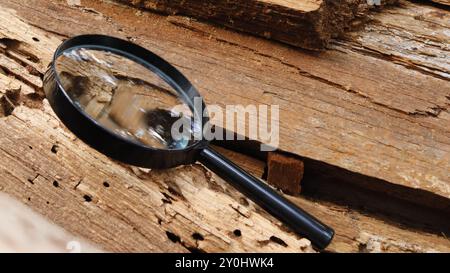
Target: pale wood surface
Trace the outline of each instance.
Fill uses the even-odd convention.
[[[280,148],[285,151],[311,158],[405,187],[418,188],[448,198],[450,194],[449,178],[450,156],[448,97],[450,88],[448,80],[448,47],[447,25],[448,12],[433,7],[417,5],[402,1],[401,6],[376,15],[364,31],[353,34],[362,38],[336,43],[331,50],[318,54],[313,54],[274,44],[265,40],[242,35],[188,20],[176,18],[169,19],[145,12],[136,19],[133,10],[118,6],[107,6],[97,2],[87,1],[82,2],[96,12],[79,13],[79,8],[62,5],[55,6],[56,12],[48,12],[45,6],[33,5],[33,1],[19,4],[9,1],[8,5],[15,8],[32,23],[53,32],[68,35],[93,32],[90,23],[94,20],[107,20],[97,27],[98,31],[123,37],[127,36],[164,57],[179,67],[195,84],[210,104],[280,104]],[[55,45],[43,48],[42,60],[47,59],[45,53]],[[44,44],[33,42],[26,46],[38,48]],[[68,20],[73,25],[57,24],[60,20]],[[82,16],[83,20],[72,20],[74,16]],[[368,45],[371,38],[379,42]],[[408,46],[412,39],[418,45]],[[433,50],[426,58],[421,55]],[[375,38],[384,34],[384,40]],[[427,33],[436,33],[431,37]]]
[[[13,114],[0,120],[1,132],[1,149],[0,154],[3,159],[0,164],[1,184],[2,191],[12,194],[70,232],[86,238],[99,245],[107,251],[151,251],[156,252],[219,251],[255,251],[308,252],[313,251],[308,240],[299,238],[283,229],[276,220],[270,218],[221,180],[200,165],[188,166],[166,171],[147,171],[121,165],[92,150],[63,128],[45,101],[43,110],[20,107],[16,108]],[[272,236],[280,238],[287,246],[271,241]],[[240,230],[241,237],[235,235],[234,230]]]
[[[450,0],[430,0],[433,2],[444,5],[450,5]]]

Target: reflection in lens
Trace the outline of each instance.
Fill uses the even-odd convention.
[[[63,87],[74,103],[103,126],[120,135],[149,146],[160,149],[182,149],[192,144],[194,131],[198,126],[190,126],[184,129],[183,134],[172,135],[172,125],[181,119],[192,120],[192,113],[188,106],[181,101],[176,91],[159,76],[140,64],[113,52],[84,48],[76,48],[64,52],[56,61],[56,70]]]

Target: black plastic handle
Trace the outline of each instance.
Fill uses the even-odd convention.
[[[321,249],[326,248],[331,241],[334,235],[334,230],[322,223],[317,219],[281,196],[275,191],[263,182],[249,174],[214,150],[209,147],[201,151],[199,161],[212,170],[220,176],[226,179],[235,187],[240,190],[256,203],[265,209],[270,213],[281,221],[289,226],[297,233],[311,240],[314,245]]]

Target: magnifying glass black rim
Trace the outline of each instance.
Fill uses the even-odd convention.
[[[77,106],[64,89],[56,69],[56,61],[63,53],[71,49],[80,48],[95,49],[112,52],[135,61],[159,76],[174,88],[196,117],[201,120],[202,130],[209,120],[206,114],[204,101],[201,105],[201,112],[194,106],[194,98],[202,98],[194,86],[173,66],[152,52],[131,42],[110,36],[100,35],[80,35],[67,40],[59,46],[54,55],[53,61],[49,66],[44,78],[44,89],[47,98],[54,111],[63,123],[83,141],[108,156],[125,163],[148,168],[168,168],[184,164],[189,164],[195,162],[199,152],[208,145],[208,141],[203,138],[182,149],[159,149],[147,146],[143,144],[115,133],[103,126]]]

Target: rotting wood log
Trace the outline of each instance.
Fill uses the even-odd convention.
[[[146,13],[136,17],[134,11],[128,7],[87,0],[83,2],[84,7],[69,7],[65,2],[53,1],[38,5],[33,0],[0,2],[5,8],[3,18],[14,17],[62,36],[91,33],[95,21],[97,31],[133,40],[152,50],[180,68],[197,87],[208,103],[221,106],[237,104],[275,104],[280,106],[280,139],[279,146],[281,150],[316,160],[407,188],[423,190],[446,198],[450,196],[449,175],[450,161],[449,104],[448,58],[441,58],[448,54],[446,28],[448,13],[433,7],[423,6],[402,1],[402,6],[376,15],[373,20],[379,28],[398,32],[396,47],[414,39],[420,48],[418,55],[407,46],[401,51],[389,43],[376,45],[382,53],[367,50],[368,45],[360,45],[361,39],[335,43],[332,50],[316,54],[293,49],[261,39],[243,35],[196,22],[182,20],[184,26],[162,16]],[[41,60],[33,64],[38,71],[44,70],[60,40],[57,35],[39,42],[34,41],[32,35],[15,27],[11,20],[3,20],[0,35],[16,43],[18,51],[27,51]],[[427,197],[401,194],[402,198],[444,209],[450,208],[448,203],[434,202]],[[366,31],[358,32],[367,39],[381,34],[377,31],[371,31],[372,23]],[[432,54],[422,63],[422,51],[432,47]],[[425,30],[436,33],[432,40]],[[61,19],[72,24],[60,24]],[[393,21],[398,27],[389,28]],[[388,54],[396,50],[402,54]],[[236,128],[225,128],[232,132]]]
[[[450,247],[450,243],[445,236],[435,235],[423,230],[426,225],[421,228],[416,227],[412,228],[411,223],[402,219],[395,218],[377,217],[378,213],[390,214],[393,205],[397,210],[398,204],[388,204],[386,207],[371,214],[351,208],[346,205],[338,205],[309,198],[288,196],[290,200],[308,211],[313,211],[315,215],[319,215],[325,219],[331,219],[331,225],[336,228],[336,235],[333,241],[326,250],[336,252],[410,252],[445,251]],[[246,156],[234,151],[227,150],[219,147],[214,147],[219,149],[238,164],[254,174],[262,173],[263,168],[265,166],[261,160]],[[368,202],[382,202],[388,203],[392,202],[385,196],[380,199],[367,198]],[[348,195],[361,194],[348,187],[341,185],[343,191],[347,191]],[[405,203],[409,210],[413,210],[418,209]],[[309,181],[307,182],[314,183],[320,181]],[[363,202],[360,204],[367,204]]]
[[[1,156],[8,159],[1,162],[2,191],[15,195],[27,204],[73,233],[91,240],[108,251],[183,251],[187,250],[194,251],[311,251],[307,241],[297,239],[252,203],[221,180],[199,165],[188,166],[164,172],[143,170],[122,166],[94,151],[75,138],[70,132],[63,130],[48,105],[44,105],[44,110],[31,110],[25,107],[16,108],[14,113],[1,121],[2,135]],[[379,251],[400,252],[449,251],[450,245],[446,238],[430,234],[406,230],[338,206],[326,206],[298,198],[291,198],[292,201],[332,224],[338,231],[329,251]]]
[[[272,45],[259,45],[253,39],[232,33],[223,33],[198,23],[175,18],[169,19],[196,32],[203,33],[210,38],[251,49],[265,56],[276,56],[278,60],[302,69],[299,73],[303,73],[361,97],[366,103],[377,105],[376,109],[393,120],[406,118],[406,122],[428,127],[448,128],[448,81],[442,81],[443,86],[428,87],[442,94],[419,98],[415,94],[423,94],[421,86],[426,89],[425,85],[417,82],[414,71],[419,71],[418,78],[431,75],[430,81],[434,78],[448,79],[448,54],[446,28],[442,19],[448,18],[448,13],[435,8],[420,6],[402,1],[402,7],[388,10],[380,14],[372,16],[374,23],[367,25],[366,30],[354,33],[355,39],[342,43],[337,41],[333,51],[322,53],[318,58],[309,55],[295,56],[292,51],[281,49],[274,51]],[[416,182],[430,185],[429,189],[434,188],[448,189],[448,163],[448,153],[444,151],[436,162],[444,163],[441,178],[434,181],[432,173],[440,167],[430,166],[420,171],[414,159],[407,167],[403,165],[410,155],[429,158],[420,147],[413,148],[411,144],[401,145],[397,144],[390,148],[396,149],[390,155],[398,154],[400,164],[387,161],[376,163],[379,167],[383,166],[382,171],[378,170],[373,176],[378,177],[384,176],[385,180],[411,187]],[[386,139],[377,139],[373,145],[362,139],[360,143],[376,149],[398,141],[396,134],[403,134],[403,126],[397,127],[390,121],[386,131],[375,129],[356,131],[359,133],[365,132],[360,137],[373,137],[378,134],[390,136]],[[311,121],[307,127],[329,130],[331,126],[315,115],[308,116]],[[331,141],[342,149],[346,150],[357,143],[342,142],[349,132],[344,130],[340,133],[342,137]],[[363,161],[367,159],[371,162],[376,151],[364,149],[361,145],[360,154]],[[341,165],[356,171],[358,160]],[[346,151],[341,155],[329,161],[350,160]],[[404,76],[403,80],[394,79],[386,74]],[[386,179],[386,173],[394,174],[397,178]],[[426,136],[427,129],[422,137],[426,140],[423,145],[432,138]],[[423,109],[425,101],[436,102]],[[443,138],[448,139],[448,130],[444,129]],[[369,120],[372,113],[363,111]],[[296,108],[299,114],[306,109]],[[373,127],[374,122],[363,121]],[[403,66],[409,69],[399,73]],[[343,122],[348,128],[352,128],[349,123]],[[425,33],[435,33],[434,38]],[[391,111],[400,114],[391,116]],[[299,147],[305,144],[298,142]],[[428,123],[435,124],[430,127]],[[371,46],[376,50],[370,50]],[[318,134],[316,130],[311,132]],[[317,154],[317,150],[311,153]],[[367,168],[366,164],[361,165]],[[411,34],[412,29],[415,34]]]
[[[267,179],[268,183],[288,194],[295,195],[300,194],[301,186],[301,181],[303,177],[304,171],[304,163],[300,159],[291,157],[280,153],[274,152],[269,152],[267,162]]]
[[[306,240],[297,237],[280,228],[277,222],[252,204],[218,178],[209,179],[214,176],[197,164],[163,172],[153,172],[120,165],[97,153],[79,141],[59,123],[47,105],[38,99],[42,90],[30,86],[36,93],[20,96],[18,105],[11,114],[0,119],[2,138],[1,158],[8,158],[1,163],[2,190],[19,197],[24,202],[75,234],[85,237],[99,244],[107,250],[125,251],[129,250],[178,251],[196,250],[208,251],[312,251]],[[136,27],[147,24],[136,24],[132,9],[96,2],[82,1],[87,7],[67,7],[61,2],[50,2],[43,5],[35,5],[31,2],[1,2],[0,40],[9,44],[4,53],[24,66],[29,64],[42,74],[53,52],[64,36],[90,32],[92,28],[91,22],[96,22],[97,31],[135,40],[174,62],[193,79],[200,88],[208,88],[207,79],[192,68],[197,66],[184,59],[191,50],[200,55],[196,45],[201,41],[210,47],[203,57],[210,61],[221,47],[242,54],[237,56],[246,59],[257,56],[268,63],[267,69],[275,73],[273,68],[284,69],[289,63],[278,66],[270,62],[270,58],[246,51],[260,42],[259,53],[272,46],[273,55],[291,53],[294,61],[309,59],[324,69],[327,63],[325,57],[334,56],[334,62],[348,54],[359,59],[364,66],[371,60],[380,67],[389,67],[389,61],[350,50],[341,45],[322,57],[316,57],[256,39],[201,25],[196,27],[208,35],[177,27],[156,15],[143,14],[156,24],[154,32]],[[363,250],[412,251],[448,251],[448,240],[434,235],[420,235],[402,228],[393,228],[386,224],[363,215],[359,224],[352,221],[352,213],[305,201],[294,200],[332,226],[343,228],[351,226],[351,231],[337,231],[343,238],[334,249],[353,251],[359,247]],[[437,117],[420,115],[426,123],[411,122],[412,126],[438,126],[439,122],[444,130],[447,110],[443,110]],[[431,90],[424,80],[437,78],[434,74],[426,76],[407,70],[410,78],[416,76],[426,90]],[[358,166],[366,176],[377,162],[371,157],[359,163],[372,163]],[[232,97],[214,94],[206,99],[216,103],[222,100],[233,101]],[[341,222],[331,223],[340,210],[345,217]],[[180,182],[184,201],[176,187],[170,181]],[[437,131],[437,139],[446,139],[445,130]],[[59,20],[69,21],[76,17],[71,26],[62,25]],[[290,73],[283,81],[289,82],[290,77],[305,77]],[[365,106],[377,107],[363,100],[355,100]],[[373,75],[388,77],[377,73],[384,70],[373,69]],[[389,117],[395,120],[396,114],[388,110]],[[163,27],[167,37],[156,31]],[[281,87],[272,86],[270,90],[281,91]],[[366,224],[373,222],[385,225],[385,231],[377,224]],[[339,160],[327,158],[336,166]],[[395,147],[402,147],[403,141],[399,140]],[[436,150],[445,152],[445,144]],[[374,138],[379,127],[368,137]],[[426,182],[421,183],[418,188],[426,188]],[[335,134],[343,131],[326,130]],[[227,44],[237,41],[239,46]],[[182,55],[176,45],[185,51]],[[431,141],[418,138],[426,144]],[[311,81],[308,86],[312,88],[315,82]],[[315,126],[323,131],[327,127]],[[280,238],[287,246],[279,244]],[[121,13],[124,17],[112,17]],[[354,237],[362,243],[355,243]],[[384,248],[388,243],[394,246]],[[165,216],[159,221],[158,215]],[[383,159],[391,158],[384,154]],[[445,159],[442,166],[447,167]],[[393,158],[386,162],[395,162]],[[188,35],[192,38],[183,40]]]
[[[450,62],[448,57],[450,40],[447,32],[450,27],[450,12],[445,10],[424,5],[420,5],[405,1],[400,1],[400,6],[397,8],[386,9],[381,13],[375,14],[371,14],[367,16],[371,23],[365,25],[361,31],[347,33],[345,39],[345,43],[334,41],[339,45],[358,52],[362,54],[371,55],[377,58],[384,58],[389,61],[431,76],[448,80],[450,79]],[[411,105],[416,111],[408,111],[409,115],[424,116],[428,115],[435,116],[447,109],[442,109],[449,103],[444,100],[429,109],[424,109],[418,105]],[[444,86],[438,89],[447,90]]]
[[[45,101],[42,109],[31,109],[24,106],[15,108],[14,113],[0,120],[1,149],[0,155],[3,159],[0,164],[1,187],[3,191],[15,196],[70,232],[93,242],[107,251],[140,251],[171,252],[204,251],[208,252],[221,251],[250,251],[313,252],[309,241],[286,231],[277,221],[258,209],[255,205],[200,165],[186,166],[166,171],[151,171],[123,166],[94,151],[63,128]]]
[[[172,15],[187,15],[217,23],[231,28],[265,37],[308,49],[324,49],[331,37],[336,37],[349,27],[352,20],[372,7],[367,0],[299,0],[295,1],[285,0],[217,0],[213,1],[207,0],[203,1],[193,0],[172,1],[162,0],[116,0],[123,3]],[[396,3],[397,0],[380,0],[381,5]]]
[[[337,41],[332,50],[316,56],[274,45],[270,43],[212,27],[180,17],[169,17],[170,22],[222,44],[219,51],[226,47],[232,56],[230,60],[246,59],[243,63],[255,62],[255,66],[244,66],[242,70],[237,69],[237,62],[228,64],[232,71],[226,87],[220,88],[213,84],[210,77],[204,87],[213,94],[204,94],[208,98],[225,92],[232,102],[283,102],[287,112],[279,119],[294,125],[281,129],[285,134],[280,147],[284,150],[330,163],[353,171],[412,188],[420,188],[447,197],[449,192],[449,158],[447,150],[449,121],[448,115],[448,67],[448,39],[446,35],[448,12],[435,8],[401,1],[401,8],[393,8],[372,16],[372,22],[363,31],[355,32],[350,40],[343,42]],[[221,70],[201,70],[198,62],[192,74],[201,79],[201,71],[222,81],[225,77]],[[317,80],[311,85],[287,79],[291,74]],[[270,75],[249,72],[258,70],[256,65],[263,63],[265,72],[270,68],[274,69]],[[238,71],[245,76],[235,88],[231,82],[237,79],[232,76]],[[305,139],[289,139],[299,136],[292,131],[299,131]],[[440,132],[438,137],[430,137],[429,131]],[[262,99],[256,97],[260,89],[264,89]],[[418,202],[429,202],[421,197],[412,199]],[[217,104],[223,97],[218,96],[211,101]],[[429,204],[448,208],[448,204]],[[197,48],[192,38],[189,47]],[[214,57],[208,64],[220,62]],[[321,101],[317,103],[310,109],[315,98]],[[245,98],[240,94],[240,90],[246,90]],[[210,55],[198,49],[202,56]],[[296,124],[301,124],[307,128],[297,128]],[[320,83],[324,84],[323,89],[317,88]],[[327,119],[334,112],[337,116]],[[349,127],[357,130],[349,133]],[[314,93],[312,101],[308,95]],[[256,96],[249,98],[248,93]],[[323,91],[333,89],[331,93]],[[287,103],[296,101],[296,105]],[[307,92],[302,89],[317,91]],[[270,77],[276,74],[278,78]]]

